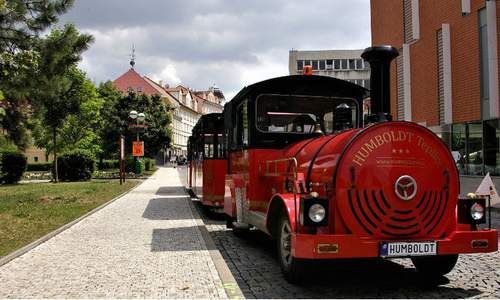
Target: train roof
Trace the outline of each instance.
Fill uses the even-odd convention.
[[[255,95],[264,94],[306,95],[317,96],[344,97],[350,97],[359,100],[369,97],[370,91],[356,84],[336,78],[326,76],[310,75],[292,75],[290,76],[277,77],[252,84],[243,88],[230,102],[239,102],[238,99],[245,99],[247,94],[253,94]]]

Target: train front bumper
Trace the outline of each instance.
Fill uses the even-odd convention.
[[[292,255],[297,258],[318,259],[349,258],[376,257],[407,257],[419,255],[439,255],[469,253],[478,253],[493,252],[498,250],[498,230],[484,230],[482,231],[455,231],[447,237],[441,239],[397,240],[387,240],[365,239],[349,235],[314,235],[297,233],[293,233],[291,243],[292,247],[291,251]],[[406,250],[399,253],[399,255],[393,252],[388,254],[385,250],[387,245],[393,247],[397,246]]]

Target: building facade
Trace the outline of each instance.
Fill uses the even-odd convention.
[[[172,113],[172,130],[173,134],[170,149],[166,149],[166,153],[161,153],[156,157],[157,163],[161,163],[162,159],[167,160],[173,155],[187,155],[187,142],[192,133],[192,129],[202,114],[214,112],[222,112],[223,104],[225,100],[222,92],[218,88],[216,92],[212,86],[208,91],[198,91],[180,86],[173,88],[163,84],[163,81],[156,82],[149,78],[140,76],[133,67],[131,69],[112,82],[116,87],[126,93],[131,90],[137,93],[144,93],[148,95],[159,94],[164,104],[174,109],[168,113]]]
[[[307,65],[311,66],[314,75],[319,75],[333,77],[351,82],[362,86],[368,89],[370,88],[370,71],[369,64],[363,60],[360,56],[363,50],[335,50],[313,51],[303,51],[291,50],[289,53],[289,74],[292,75],[302,74],[303,67]]]
[[[397,48],[400,54],[391,65],[391,113],[395,119],[416,122],[428,127],[442,138],[454,155],[460,175],[485,175],[488,171],[492,175],[500,176],[499,83],[498,43],[500,7],[495,1],[475,0],[438,0],[430,1],[408,0],[371,0],[372,45],[391,45]]]

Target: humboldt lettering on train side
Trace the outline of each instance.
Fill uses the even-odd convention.
[[[384,153],[385,160],[382,160],[378,163],[382,166],[395,164],[403,166],[425,167],[425,161],[414,156],[408,157],[402,160],[400,159],[396,161],[389,157],[392,154],[414,155],[417,153],[411,153],[411,150],[418,149],[422,149],[424,155],[430,156],[435,162],[437,166],[442,167],[443,163],[440,157],[440,153],[437,148],[426,141],[424,137],[417,135],[415,137],[413,132],[404,131],[398,130],[400,131],[389,131],[376,135],[362,145],[355,154],[352,162],[361,167],[374,151],[387,144],[397,142],[406,143],[408,147],[403,147],[403,145],[399,145],[395,148],[390,149],[389,151]]]

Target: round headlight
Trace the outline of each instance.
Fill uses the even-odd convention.
[[[309,218],[314,222],[321,222],[325,217],[326,213],[325,209],[322,205],[318,204],[315,204],[311,206],[309,210]]]
[[[470,212],[471,216],[474,220],[480,220],[484,215],[484,207],[481,205],[477,203],[475,203],[475,204],[471,206]]]

